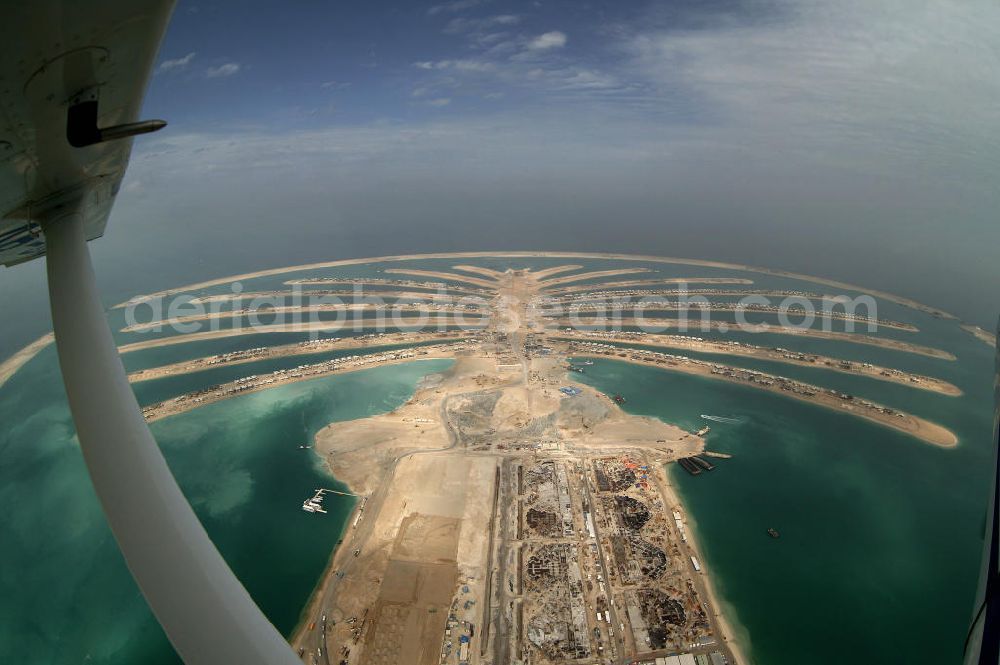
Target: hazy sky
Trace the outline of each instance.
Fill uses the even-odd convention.
[[[1000,156],[1000,5],[992,0],[894,0],[615,2],[518,2],[462,0],[431,5],[412,2],[179,2],[146,101],[146,115],[170,121],[161,134],[140,138],[106,238],[93,245],[108,300],[232,272],[326,258],[465,249],[605,249],[746,262],[846,279],[922,299],[988,326],[1000,310],[998,191]],[[0,303],[15,315],[0,333],[0,347],[45,331],[43,265],[0,271]]]

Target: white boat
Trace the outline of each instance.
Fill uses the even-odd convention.
[[[700,417],[704,419],[722,423],[731,424],[739,424],[741,423],[740,419],[728,417],[703,414],[700,414]]]

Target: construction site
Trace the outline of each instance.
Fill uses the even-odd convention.
[[[665,480],[657,462],[651,462],[639,451],[609,456],[541,460],[517,464],[519,536],[513,545],[518,551],[518,610],[510,652],[524,663],[601,662],[611,663],[685,655],[729,662],[731,657],[719,638],[699,582],[700,566],[687,541],[679,506],[670,504],[660,489]]]
[[[330,425],[316,435],[315,448],[339,480],[365,499],[364,512],[355,517],[305,615],[317,620],[303,623],[293,640],[305,662],[327,664],[415,665],[600,663],[615,664],[691,657],[693,663],[737,663],[695,549],[685,531],[682,509],[670,486],[663,465],[703,452],[703,438],[653,418],[630,415],[620,408],[625,398],[605,395],[583,384],[567,384],[567,345],[546,340],[544,319],[531,305],[538,277],[511,272],[500,276],[489,327],[464,344],[451,342],[456,364],[449,371],[428,378],[405,405],[386,415]]]

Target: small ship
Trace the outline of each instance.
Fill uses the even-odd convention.
[[[778,531],[772,527],[767,529],[767,532],[772,538],[777,539],[781,536],[780,535]]]

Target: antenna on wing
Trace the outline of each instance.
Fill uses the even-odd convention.
[[[84,147],[104,142],[157,131],[166,126],[166,122],[158,119],[126,123],[102,128],[98,127],[99,95],[97,88],[92,88],[78,94],[71,100],[67,113],[66,136],[70,145],[77,148]]]

